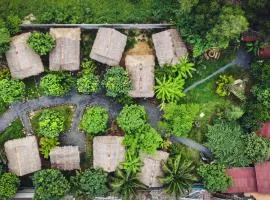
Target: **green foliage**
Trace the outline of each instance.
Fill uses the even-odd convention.
[[[94,199],[94,197],[101,197],[107,195],[108,191],[108,189],[106,185],[107,183],[107,173],[105,173],[100,169],[94,170],[96,169],[86,169],[85,171],[81,172],[82,171],[79,172],[77,171],[75,176],[71,177],[71,184],[72,190],[77,200],[78,199]]]
[[[96,66],[94,65],[93,61],[89,59],[85,59],[82,63],[82,65],[81,63],[82,73],[83,75],[94,74],[95,70],[96,70]]]
[[[49,138],[55,138],[59,136],[59,134],[65,130],[65,116],[60,112],[56,110],[48,109],[46,110],[44,110],[39,114],[38,119],[38,126],[37,133],[39,136],[43,136]]]
[[[48,74],[41,78],[40,85],[40,91],[43,95],[50,96],[61,96],[67,94],[72,88],[73,83],[73,79],[70,74],[65,73],[61,72],[63,73],[52,73]]]
[[[162,101],[162,103],[169,102],[175,102],[179,100],[180,98],[185,96],[184,92],[183,94],[183,89],[185,81],[179,76],[175,78],[169,77],[170,78],[166,78],[164,75],[162,80],[156,78],[156,85],[154,88],[156,96],[157,99]]]
[[[239,119],[243,116],[244,112],[242,108],[238,106],[232,105],[230,107],[226,108],[224,114],[226,119],[230,121],[238,120]]]
[[[265,87],[258,85],[256,85],[252,87],[251,91],[252,93],[256,98],[258,102],[267,108],[270,108],[270,88],[263,88]]]
[[[185,79],[189,77],[192,77],[192,72],[196,71],[195,67],[194,69],[193,66],[194,68],[194,63],[189,62],[188,56],[187,56],[180,58],[180,59],[179,63],[178,63],[174,65],[172,65],[172,70],[175,74],[176,73],[180,76]]]
[[[248,135],[248,140],[246,149],[246,153],[249,157],[253,164],[254,163],[261,163],[269,159],[270,155],[270,151],[268,142],[263,138],[257,135],[255,134],[257,133],[254,133],[249,136]]]
[[[125,161],[121,163],[121,165],[123,169],[124,170],[128,173],[133,173],[135,174],[140,171],[140,169],[142,165],[141,161],[138,155],[137,155],[130,151],[127,151],[125,157]]]
[[[251,162],[245,152],[246,152],[247,139],[243,132],[238,124],[228,123],[218,123],[212,126],[208,125],[208,131],[206,135],[207,137],[207,141],[206,146],[210,148],[216,159],[218,163],[223,164],[227,167],[243,167],[248,166]]]
[[[67,193],[70,189],[70,186],[68,181],[59,170],[55,169],[45,169],[34,173],[33,177],[32,177],[34,188],[35,186],[35,192],[34,199],[39,200],[63,199]]]
[[[106,130],[108,123],[109,116],[108,115],[108,110],[102,107],[98,106],[94,106],[94,107],[87,108],[83,116],[80,124],[80,128],[83,130],[91,137],[102,134]]]
[[[0,58],[2,58],[2,57],[9,48],[10,36],[9,30],[6,27],[4,22],[0,18]]]
[[[0,98],[0,115],[4,113],[8,108],[7,104],[1,99],[3,98]]]
[[[10,35],[14,35],[21,31],[21,30],[20,26],[22,22],[20,18],[16,15],[9,15],[6,20],[6,26],[9,31]]]
[[[209,190],[211,192],[225,192],[229,187],[232,183],[232,179],[228,176],[226,172],[226,168],[222,165],[218,164],[204,164],[198,169],[198,173],[202,178],[202,180],[208,191]]]
[[[146,122],[147,121],[146,112],[143,106],[137,105],[134,104],[129,106],[127,105],[122,109],[117,118],[117,122],[118,126],[122,129],[127,133],[134,133],[141,129]]]
[[[51,150],[52,149],[58,145],[60,144],[58,140],[58,138],[49,138],[44,137],[40,138],[39,144],[40,146],[39,150],[41,154],[42,154],[45,159],[48,159],[49,158],[49,154]]]
[[[13,79],[3,79],[1,80],[0,81],[0,95],[3,100],[6,104],[9,104],[19,100],[21,100],[24,98],[25,92],[25,85],[22,81]]]
[[[78,92],[87,94],[91,94],[96,92],[99,91],[100,87],[100,82],[98,76],[97,76],[92,73],[88,73],[87,75],[84,75],[78,79],[77,80],[77,86]]]
[[[11,75],[9,69],[6,67],[0,67],[0,80],[5,79],[10,79],[11,77]]]
[[[266,60],[262,61],[256,61],[256,60],[251,63],[251,68],[252,74],[254,78],[258,84],[260,83],[266,87],[270,87],[270,78],[269,80],[270,74],[270,61]]]
[[[258,53],[261,46],[261,42],[260,41],[256,41],[254,42],[246,42],[245,44],[247,48],[247,52],[250,52],[254,54],[252,55],[258,56]]]
[[[4,173],[4,174],[0,176],[0,199],[3,200],[12,200],[15,195],[20,184],[20,180],[19,179],[15,174],[11,173]]]
[[[53,37],[48,33],[37,32],[33,32],[29,38],[28,38],[27,42],[30,47],[38,54],[42,56],[45,55],[46,55],[55,47],[56,43],[55,38]]]
[[[122,200],[127,200],[131,197],[136,195],[137,190],[142,189],[146,189],[146,186],[141,183],[140,183],[139,179],[137,175],[133,173],[129,173],[124,170],[120,169],[117,169],[114,175],[114,177],[112,177],[112,182],[111,180],[110,185],[115,193],[119,194],[124,199]]]
[[[230,94],[230,89],[229,89],[232,84],[233,84],[235,80],[230,74],[229,76],[225,75],[220,75],[219,78],[220,79],[216,82],[217,86],[216,93],[220,96],[229,96]]]
[[[127,96],[129,91],[132,89],[132,85],[128,75],[128,72],[121,67],[112,67],[110,68],[109,68],[104,76],[104,81],[103,79],[102,84],[105,88],[106,90],[106,95],[111,97],[118,98],[125,96]]]
[[[196,181],[197,179],[195,175],[194,176],[194,171],[195,167],[192,162],[184,159],[182,155],[177,155],[176,157],[167,159],[167,162],[163,161],[161,161],[161,166],[164,173],[164,177],[160,177],[159,179],[161,183],[164,187],[166,192],[170,194],[174,194],[176,196],[180,196],[190,191],[192,187],[192,183]]]

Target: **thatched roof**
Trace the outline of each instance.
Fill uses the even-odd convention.
[[[42,73],[44,69],[40,56],[36,53],[28,46],[27,41],[31,34],[32,33],[23,33],[19,35],[14,37],[13,37],[10,45],[10,49],[7,51],[6,56],[11,75],[14,78],[22,79]]]
[[[157,151],[155,155],[153,156],[147,155],[143,160],[143,166],[139,175],[140,179],[141,182],[150,187],[160,187],[162,186],[157,178],[163,175],[160,162],[162,160],[167,160],[169,156],[169,153],[161,151]]]
[[[90,59],[91,58],[102,63],[106,64],[110,66],[114,66],[119,65],[120,60],[124,51],[127,39],[127,36],[119,32],[114,29],[108,28],[100,28],[97,33],[90,55]]]
[[[152,35],[152,38],[154,45],[159,64],[161,66],[168,64],[168,65],[175,64],[179,62],[179,58],[184,56],[187,54],[187,50],[186,46],[182,40],[182,39],[176,29],[170,29],[165,31],[158,33]]]
[[[154,75],[155,59],[153,55],[127,55],[125,59],[125,65],[131,79],[133,88],[129,93],[131,97],[153,97],[154,95],[154,89],[153,91],[154,83]]]
[[[94,168],[102,168],[104,171],[111,172],[115,171],[119,164],[121,162],[124,160],[125,150],[124,146],[122,145],[123,137],[115,136],[99,136],[94,138],[93,143],[93,162]]]
[[[19,176],[21,176],[37,171],[41,169],[41,162],[39,154],[37,141],[35,136],[28,136],[28,137],[17,139],[7,141],[4,145],[6,154],[8,160],[8,164],[9,170]]]
[[[65,146],[61,147],[57,147],[53,148],[50,152],[50,157],[51,167],[56,168],[63,170],[69,170],[80,169],[80,155],[78,146]]]
[[[50,54],[49,61],[49,66],[50,70],[54,71],[65,70],[70,71],[74,71],[79,70],[80,66],[80,48],[81,32],[80,28],[51,28],[50,30],[50,34],[55,37],[56,41],[56,46]]]

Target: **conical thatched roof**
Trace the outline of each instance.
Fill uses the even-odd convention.
[[[6,56],[11,75],[14,78],[22,79],[42,73],[44,69],[40,56],[36,53],[28,46],[27,41],[31,34],[32,33],[23,33],[19,35],[14,37],[13,37],[11,42],[10,49],[7,51]]]
[[[169,153],[161,151],[157,151],[156,153],[157,154],[153,156],[147,155],[143,160],[143,166],[139,175],[140,179],[141,182],[150,187],[160,187],[162,186],[157,178],[163,175],[163,173],[161,167],[161,160],[167,160],[169,156]]]
[[[79,148],[76,146],[64,146],[62,147],[57,147],[53,148],[50,152],[50,157],[51,167],[60,169],[61,170],[69,170],[80,169],[80,157]]]
[[[176,29],[170,29],[165,31],[158,33],[152,35],[152,38],[154,45],[159,64],[161,66],[168,64],[168,65],[175,64],[178,62],[180,57],[186,56],[187,52],[187,48],[179,34]]]
[[[7,141],[4,145],[6,154],[8,160],[8,164],[9,170],[19,176],[21,176],[37,171],[41,169],[41,162],[39,154],[37,141],[35,136],[28,136],[28,137],[17,139]]]
[[[122,145],[123,137],[115,136],[99,136],[94,138],[93,143],[93,156],[94,158],[93,162],[94,168],[102,168],[104,171],[111,172],[115,171],[119,164],[124,160],[125,150],[124,146]]]
[[[51,28],[50,30],[50,34],[55,37],[56,41],[56,46],[50,54],[49,61],[49,66],[50,70],[55,71],[63,70],[70,71],[74,71],[79,70],[80,66],[80,48],[81,32],[80,28]]]
[[[91,58],[104,64],[106,64],[110,66],[114,66],[119,65],[122,55],[124,51],[127,39],[127,36],[119,32],[114,29],[108,28],[100,28],[97,33],[90,55],[90,59]]]
[[[154,88],[153,90],[154,84],[154,75],[155,59],[153,55],[127,55],[125,61],[126,68],[128,72],[132,82],[133,89],[129,93],[131,97],[153,97],[154,95]]]

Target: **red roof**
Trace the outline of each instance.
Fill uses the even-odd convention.
[[[257,180],[257,184],[258,192],[261,193],[270,193],[270,161],[259,164],[258,163],[255,167],[256,176]]]
[[[266,122],[268,123],[264,123],[262,127],[259,131],[258,133],[263,136],[267,138],[270,138],[270,122]]]
[[[254,167],[248,167],[244,168],[235,168],[227,169],[227,174],[232,177],[233,182],[232,186],[228,189],[227,193],[239,193],[252,192],[256,192],[257,190],[256,178],[255,171]]]

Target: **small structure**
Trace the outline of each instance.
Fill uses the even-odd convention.
[[[257,188],[258,188],[257,192],[262,193],[266,193],[270,194],[270,161],[266,162],[263,162],[265,163],[255,165],[256,176],[257,182]]]
[[[180,58],[186,56],[188,52],[186,46],[182,40],[182,39],[176,29],[170,29],[165,31],[157,33],[152,35],[152,38],[154,45],[159,64],[161,66],[168,65],[172,65],[178,63]]]
[[[120,61],[126,45],[127,37],[127,36],[111,28],[100,28],[97,33],[90,55],[90,59],[91,58],[104,64],[106,64],[110,66],[114,66],[119,65]]]
[[[44,72],[44,67],[41,60],[40,56],[36,53],[28,46],[27,41],[31,34],[30,32],[28,33],[23,33],[17,36],[13,37],[11,41],[10,48],[6,53],[6,57],[11,74],[12,78],[22,79],[40,74],[40,73]]]
[[[98,137],[94,137],[93,144],[93,162],[94,168],[102,168],[104,171],[111,172],[115,171],[118,166],[120,162],[124,161],[125,149],[123,145],[122,146],[123,137],[115,136],[96,136]]]
[[[50,54],[49,59],[49,69],[52,71],[66,70],[67,71],[75,71],[80,69],[80,48],[81,32],[80,28],[52,28],[50,29],[50,33],[56,40],[56,46],[52,51]]]
[[[258,134],[259,134],[264,137],[269,138],[270,138],[270,122],[266,122],[266,124],[265,122],[260,130],[259,130]]]
[[[50,152],[50,157],[51,167],[60,169],[61,170],[69,170],[80,169],[80,157],[79,148],[76,146],[64,146],[62,147],[57,147],[53,148]]]
[[[156,153],[157,154],[153,156],[147,155],[143,160],[143,167],[142,167],[140,175],[139,174],[140,180],[141,182],[150,187],[161,187],[162,185],[157,178],[163,175],[163,172],[161,168],[161,160],[167,161],[166,160],[168,159],[169,155],[169,153],[161,151],[157,151]]]
[[[132,84],[133,88],[129,93],[131,97],[153,97],[154,95],[154,75],[155,59],[153,55],[127,55],[125,59],[125,65],[131,79]]]
[[[17,139],[7,141],[4,145],[5,150],[8,161],[8,164],[9,170],[19,176],[22,176],[27,174],[32,173],[41,169],[41,160],[39,154],[37,141],[35,136],[28,136],[28,137]]]

